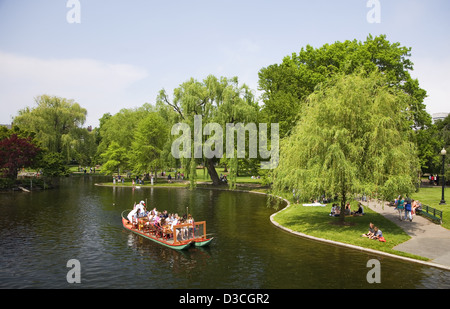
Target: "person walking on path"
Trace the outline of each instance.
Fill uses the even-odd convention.
[[[411,206],[412,202],[410,197],[408,195],[405,201],[405,215],[404,220],[407,220],[409,218],[410,223],[412,220],[411,210]]]
[[[402,221],[404,208],[404,200],[402,196],[400,195],[397,201],[396,209],[398,210],[399,220]]]

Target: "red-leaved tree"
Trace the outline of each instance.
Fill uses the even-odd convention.
[[[17,177],[19,168],[31,166],[35,158],[40,150],[37,146],[33,144],[30,137],[26,138],[22,138],[17,136],[17,134],[12,134],[12,135],[1,140],[0,141],[0,171],[3,175],[5,177],[12,179],[16,179]]]

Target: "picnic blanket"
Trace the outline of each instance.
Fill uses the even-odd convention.
[[[316,206],[325,207],[326,205],[325,204],[317,203],[314,203],[310,204],[303,204],[303,206]]]

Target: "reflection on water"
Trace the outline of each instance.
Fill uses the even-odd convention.
[[[381,256],[377,256],[345,248],[315,242],[291,235],[272,226],[268,218],[274,210],[266,207],[266,197],[258,194],[209,190],[191,190],[176,188],[144,188],[138,189],[102,187],[94,186],[96,179],[91,177],[62,178],[60,187],[56,190],[27,193],[0,193],[0,288],[136,288],[287,288],[450,288],[449,272]],[[120,213],[141,200],[145,200],[149,206],[179,214],[192,213],[196,220],[207,220],[207,232],[215,235],[213,243],[207,248],[192,248],[181,252],[165,247],[122,229]],[[81,264],[81,285],[74,286],[67,283],[66,275],[69,270],[66,266],[68,259],[78,259]],[[374,258],[381,261],[381,284],[367,284],[367,261]]]

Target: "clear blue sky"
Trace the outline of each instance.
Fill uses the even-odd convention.
[[[97,0],[79,0],[81,23],[68,23],[66,16],[71,9],[67,7],[68,0],[0,0],[0,123],[9,123],[20,108],[35,106],[34,98],[42,93],[73,99],[89,111],[85,125],[97,126],[99,117],[108,112],[113,114],[124,108],[138,107],[147,102],[153,104],[160,89],[165,88],[170,95],[174,88],[191,77],[201,80],[210,74],[229,77],[238,76],[241,83],[246,83],[257,92],[258,71],[268,65],[281,62],[283,57],[299,50],[308,44],[317,48],[326,43],[356,39],[363,41],[369,35],[386,34],[388,40],[412,48],[413,75],[428,92],[426,102],[429,113],[450,112],[450,76],[450,0],[379,0],[381,7],[380,23],[368,23],[367,15],[371,8],[367,6],[368,0],[321,0],[317,1],[259,0],[226,1],[202,0],[191,1]]]

